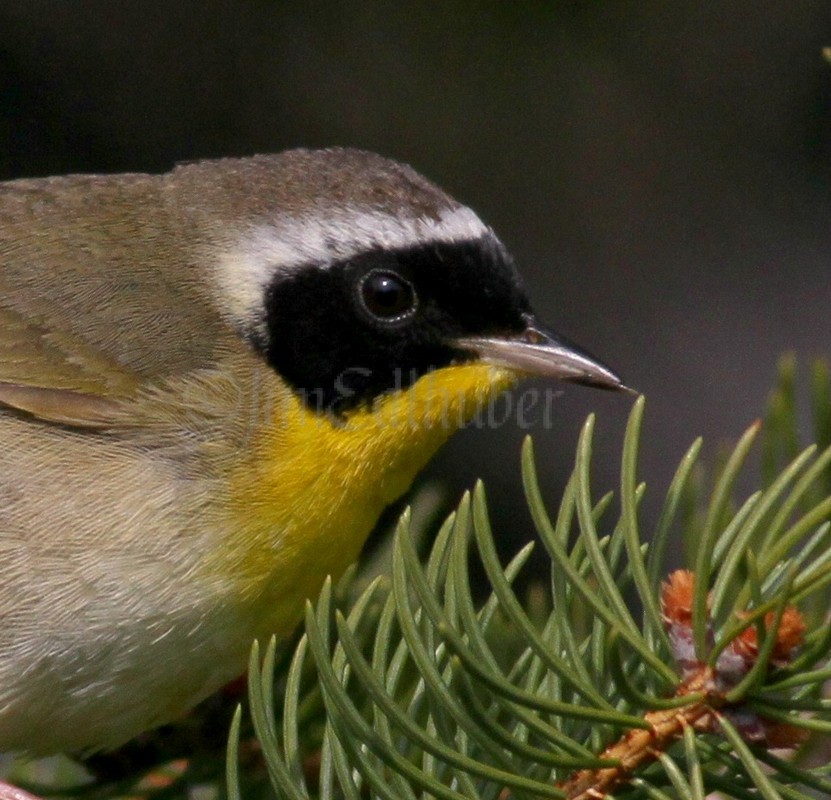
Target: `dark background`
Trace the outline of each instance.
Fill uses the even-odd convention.
[[[711,453],[718,442],[734,438],[762,411],[779,353],[794,348],[803,358],[828,352],[831,286],[831,67],[821,53],[831,42],[831,3],[805,0],[638,2],[311,2],[194,0],[164,2],[3,0],[0,4],[0,178],[78,171],[165,170],[178,160],[337,144],[359,146],[408,162],[477,210],[512,249],[526,277],[541,317],[615,366],[649,399],[640,470],[652,489],[646,510],[653,510],[678,458],[696,435],[704,433]],[[524,540],[530,529],[518,509],[520,429],[508,425],[496,431],[466,430],[444,451],[427,475],[448,485],[447,503],[479,475],[487,481],[502,536]],[[535,429],[546,490],[553,500],[571,462],[579,423],[590,409],[599,412],[598,490],[617,483],[616,453],[630,398],[567,387],[552,430]]]

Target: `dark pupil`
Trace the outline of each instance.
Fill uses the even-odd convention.
[[[393,318],[409,312],[413,306],[414,296],[412,288],[397,276],[387,272],[375,272],[368,276],[362,283],[362,298],[367,308],[373,315],[385,319]]]

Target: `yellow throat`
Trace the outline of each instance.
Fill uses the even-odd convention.
[[[281,391],[271,412],[253,434],[251,443],[230,482],[231,540],[224,549],[222,570],[232,569],[241,597],[258,597],[262,603],[263,623],[278,634],[295,623],[306,597],[314,597],[327,574],[336,577],[354,560],[384,507],[402,495],[435,452],[455,430],[486,409],[488,402],[516,381],[513,372],[478,362],[447,367],[425,375],[408,388],[385,395],[370,407],[358,409],[341,419],[309,410],[293,392]]]

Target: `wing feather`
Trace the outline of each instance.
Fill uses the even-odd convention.
[[[203,282],[206,267],[197,251],[174,235],[170,225],[181,225],[181,205],[167,193],[161,176],[82,176],[0,183],[0,403],[49,421],[97,428],[110,415],[117,401],[133,396],[139,389],[213,364],[218,344],[230,331],[216,310]],[[190,229],[192,240],[199,235]]]

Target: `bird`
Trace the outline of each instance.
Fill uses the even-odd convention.
[[[94,174],[11,180],[0,186],[0,751],[39,754],[106,751],[178,717],[244,670],[252,640],[290,634],[327,576],[338,576],[353,561],[384,508],[401,496],[446,438],[488,401],[530,374],[612,389],[625,388],[616,372],[538,322],[512,257],[480,217],[405,164],[358,149],[328,148],[183,163],[163,174]]]

